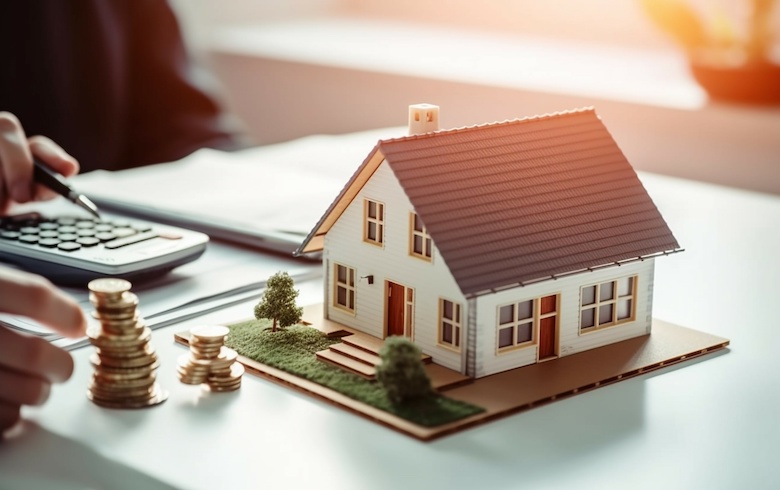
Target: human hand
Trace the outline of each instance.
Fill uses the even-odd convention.
[[[73,361],[69,353],[52,345],[41,337],[28,336],[0,326],[0,435],[18,421],[22,405],[41,405],[48,397],[52,383],[64,382],[72,375]],[[42,277],[11,269],[0,267],[0,312],[29,317],[53,328],[64,335],[75,337],[84,335],[86,328],[86,318],[77,303]]]
[[[76,174],[79,169],[79,164],[74,158],[66,153],[61,147],[45,136],[34,136],[27,138],[19,120],[12,113],[0,111],[0,214],[5,214],[12,202],[23,203],[32,200],[41,200],[54,198],[56,194],[42,186],[34,184],[32,156],[36,156],[55,171],[67,177]]]

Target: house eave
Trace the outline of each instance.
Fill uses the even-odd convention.
[[[666,256],[685,251],[682,247],[677,249],[669,250],[630,258],[566,272],[508,284],[497,287],[464,294],[465,299],[474,298],[499,292],[540,283],[574,275],[586,273],[613,267],[619,267],[626,264],[632,263],[662,256]]]
[[[344,187],[302,243],[292,254],[297,257],[309,253],[322,251],[324,247],[324,237],[376,170],[384,159],[384,156],[380,150],[381,139],[356,170]]]

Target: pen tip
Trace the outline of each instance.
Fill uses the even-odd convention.
[[[77,199],[77,204],[81,207],[89,212],[96,218],[101,219],[96,205],[88,198],[84,195],[80,194]]]

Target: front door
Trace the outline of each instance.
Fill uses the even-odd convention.
[[[552,295],[541,298],[540,310],[539,333],[539,343],[538,360],[541,361],[557,357],[557,295]]]
[[[387,280],[386,285],[386,336],[403,336],[405,323],[404,315],[405,307],[405,293],[406,287]]]

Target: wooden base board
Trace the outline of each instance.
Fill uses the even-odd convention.
[[[422,427],[383,411],[357,401],[323,386],[241,356],[239,360],[249,372],[308,394],[423,441],[430,441],[496,419],[676,364],[726,348],[730,342],[726,339],[654,319],[651,334],[565,357],[512,370],[478,379],[466,385],[448,390],[446,396],[486,408],[484,412],[455,422],[432,428]],[[185,345],[189,343],[189,331],[175,334],[176,341]]]

